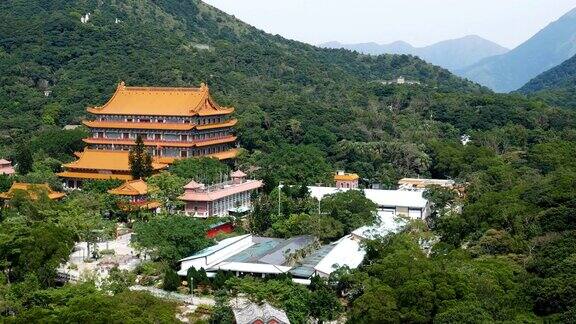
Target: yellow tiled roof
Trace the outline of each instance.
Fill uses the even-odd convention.
[[[233,112],[235,108],[224,108],[219,106],[210,96],[208,87],[203,83],[200,88],[176,88],[154,87],[126,87],[123,81],[118,86],[116,91],[112,97],[105,105],[98,107],[88,108],[88,112],[95,114],[128,115],[173,116],[190,116],[199,115],[204,116],[229,114]]]
[[[239,149],[233,149],[226,151],[207,155],[207,157],[211,157],[216,158],[220,160],[225,160],[232,159],[237,157],[239,153]]]
[[[124,171],[126,172],[130,172],[129,157],[129,151],[111,151],[103,150],[85,149],[82,153],[77,161],[62,165],[69,171],[74,169],[91,170]],[[152,166],[154,170],[160,170],[166,168],[168,165],[154,162],[153,161]]]
[[[358,180],[359,178],[359,176],[357,174],[353,173],[345,173],[343,174],[335,174],[334,176],[334,180],[337,181],[351,181]]]
[[[141,195],[146,195],[148,192],[148,186],[145,181],[140,179],[138,180],[128,181],[119,187],[114,189],[108,190],[108,193],[118,195],[136,196]]]
[[[66,171],[56,174],[62,178],[77,179],[92,180],[112,180],[110,179],[128,181],[133,179],[131,175],[121,174],[105,174],[101,173],[79,172],[75,172]]]
[[[165,157],[155,156],[153,158],[155,162],[163,164],[168,164],[168,165],[172,164],[177,160],[181,158],[173,157]]]
[[[237,139],[237,137],[235,136],[226,136],[228,137],[214,139],[212,140],[207,140],[199,142],[198,141],[195,145],[198,147],[201,147],[213,145],[220,144],[235,142]]]
[[[90,128],[120,129],[134,129],[157,130],[166,130],[185,131],[192,130],[195,126],[194,124],[178,123],[161,123],[121,122],[95,121],[83,121],[83,124]]]
[[[33,191],[36,189],[43,191],[47,193],[49,199],[54,199],[52,200],[63,198],[66,194],[58,192],[52,190],[47,184],[38,184],[20,183],[14,182],[8,192],[0,193],[0,199],[11,199],[15,192],[19,190],[28,192],[32,199],[38,199],[37,194]]]
[[[212,124],[198,125],[197,124],[196,129],[200,130],[213,129],[219,128],[232,127],[236,125],[238,121],[237,119],[232,119],[228,121],[223,123]]]

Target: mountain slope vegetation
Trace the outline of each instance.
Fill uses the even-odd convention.
[[[39,127],[43,113],[50,104],[58,105],[56,120],[61,123],[77,122],[83,115],[85,106],[102,104],[110,97],[117,83],[122,79],[129,85],[197,86],[202,82],[208,83],[222,103],[236,105],[241,114],[256,110],[274,115],[289,115],[311,125],[321,125],[330,120],[343,121],[362,96],[359,90],[367,80],[389,79],[401,75],[421,80],[433,87],[479,91],[480,87],[455,77],[448,72],[409,56],[383,56],[375,58],[344,51],[324,50],[266,34],[200,2],[194,1],[59,1],[13,1],[0,3],[0,63],[2,79],[0,85],[0,130],[25,131]],[[79,19],[91,12],[89,21],[83,24]],[[311,109],[307,106],[323,112],[306,115]],[[44,90],[52,91],[50,97],[44,97]]]
[[[576,107],[576,95],[574,91],[576,84],[576,57],[572,57],[564,62],[560,65],[552,69],[541,74],[530,81],[517,91],[518,92],[534,96],[544,100],[550,104],[560,106],[573,108]]]
[[[524,43],[505,54],[487,58],[469,67],[456,71],[457,74],[486,86],[498,92],[508,92],[516,90],[521,87],[527,82],[541,73],[556,66],[576,54],[576,8],[546,27]]]

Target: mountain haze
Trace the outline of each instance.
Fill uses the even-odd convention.
[[[351,44],[342,44],[338,42],[330,42],[319,45],[322,47],[333,48],[345,48],[367,54],[375,55],[386,54],[407,54],[417,56],[426,61],[453,71],[476,63],[485,58],[506,53],[507,49],[495,43],[475,35],[470,35],[462,38],[444,41],[425,47],[415,47],[403,41],[399,41],[388,44],[367,43]]]
[[[527,41],[516,48],[505,54],[487,58],[469,67],[456,71],[457,74],[486,86],[498,92],[507,92],[515,90],[521,87],[527,82],[541,73],[556,66],[576,54],[576,8],[556,21],[550,24]]]
[[[361,53],[373,55],[390,54],[402,54],[415,55],[417,49],[410,44],[406,42],[402,41],[397,41],[392,43],[386,44],[379,44],[374,42],[351,44],[343,44],[336,41],[324,43],[319,45],[320,47],[329,48],[339,49],[341,48],[359,52]]]

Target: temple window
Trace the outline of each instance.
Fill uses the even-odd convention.
[[[180,157],[183,158],[187,158],[188,156],[188,151],[183,150],[181,151],[180,152]]]
[[[162,139],[162,135],[160,134],[155,134],[154,136],[155,140],[161,140]]]
[[[133,119],[131,118],[126,118],[126,122],[133,122]]]

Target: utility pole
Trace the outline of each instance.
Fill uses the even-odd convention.
[[[278,216],[282,215],[281,214],[281,194],[282,182],[279,182],[278,191]]]

